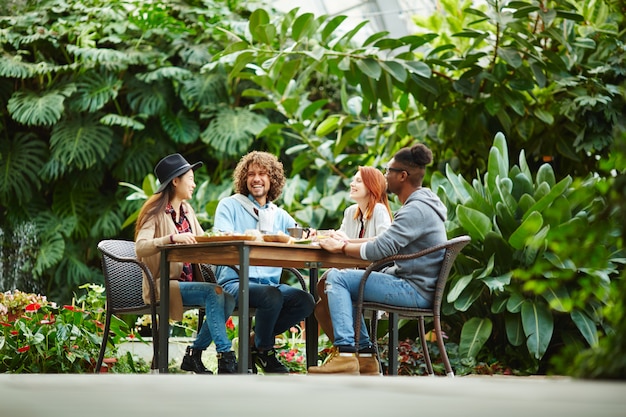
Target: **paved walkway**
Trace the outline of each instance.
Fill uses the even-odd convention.
[[[576,380],[568,378],[473,376],[451,378],[439,377],[363,377],[302,375],[276,376],[251,375],[213,376],[185,374],[163,375],[124,375],[118,374],[74,375],[0,375],[0,417],[81,417],[88,416],[153,417],[157,416],[268,417],[392,416],[402,412],[404,416],[557,417],[626,417],[626,382],[605,382]]]

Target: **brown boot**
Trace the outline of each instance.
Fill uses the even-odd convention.
[[[382,375],[380,371],[380,365],[375,353],[358,353],[358,359],[360,375],[375,375],[379,376]]]
[[[331,356],[327,359],[323,365],[319,366],[313,366],[308,368],[308,373],[313,374],[336,374],[355,375],[359,375],[359,362],[355,353],[350,353],[340,352],[336,350],[332,352]]]

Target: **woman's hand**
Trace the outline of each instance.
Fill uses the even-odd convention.
[[[319,241],[319,243],[320,247],[329,252],[334,253],[341,253],[344,246],[345,241],[343,240],[336,239],[331,237],[331,238],[324,239]]]
[[[349,238],[344,232],[335,230],[331,230],[330,233],[330,237],[339,240],[349,240]]]
[[[195,235],[193,233],[187,232],[188,233],[174,234],[171,236],[171,240],[175,242],[176,243],[188,244],[192,244],[197,243]]]

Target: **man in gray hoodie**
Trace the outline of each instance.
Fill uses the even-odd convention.
[[[326,239],[320,242],[321,247],[327,251],[374,261],[393,255],[414,253],[445,242],[447,238],[444,222],[447,214],[446,207],[430,189],[422,187],[426,166],[432,162],[432,152],[424,144],[418,144],[399,150],[389,162],[385,174],[389,192],[396,194],[403,205],[397,212],[389,229],[371,241],[356,243],[334,239]],[[354,313],[353,302],[357,299],[359,286],[364,271],[356,269],[330,269],[326,274],[326,292],[334,333],[334,347],[332,355],[324,365],[309,367],[308,372],[314,374],[379,374],[379,366],[365,324],[361,323],[359,346],[355,346]],[[444,255],[444,250],[416,259],[399,261],[379,272],[372,272],[365,287],[364,299],[407,307],[431,307],[437,278]]]

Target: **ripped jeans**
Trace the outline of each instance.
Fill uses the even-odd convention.
[[[334,346],[355,346],[355,328],[354,324],[355,310],[353,303],[357,301],[360,282],[365,271],[357,269],[339,269],[331,268],[326,275],[326,282],[325,293],[328,299],[328,304],[334,332]],[[422,296],[415,287],[405,280],[392,275],[373,271],[367,281],[364,292],[364,300],[409,307],[429,307],[433,304]],[[369,335],[362,316],[358,350],[371,346]]]
[[[235,306],[235,299],[218,285],[206,282],[180,282],[179,285],[183,303],[184,306],[205,306],[205,319],[197,336],[191,347],[194,349],[205,350],[214,340],[217,352],[227,352],[231,350],[231,342],[227,335],[225,325],[226,321],[231,315]]]

